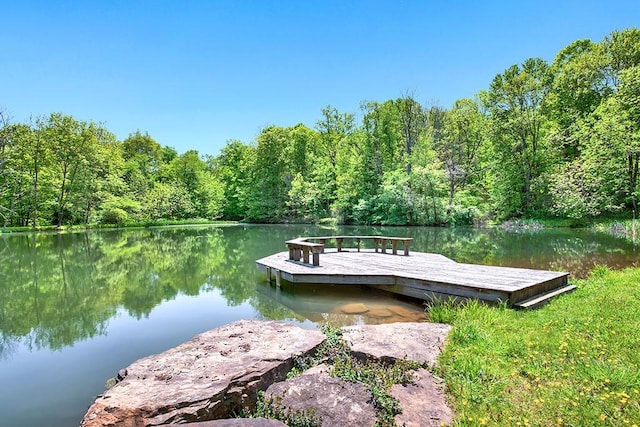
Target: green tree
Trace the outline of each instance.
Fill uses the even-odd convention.
[[[153,220],[166,219],[187,219],[196,217],[196,208],[193,203],[188,190],[182,183],[167,183],[159,181],[155,183],[148,193],[145,199],[144,207],[147,217]]]
[[[255,158],[255,147],[246,145],[241,142],[236,140],[231,140],[222,149],[220,155],[210,160],[209,169],[222,185],[224,197],[223,218],[233,220],[240,220],[246,217],[249,204],[249,194],[251,183],[251,172]]]
[[[321,196],[321,201],[324,211],[329,212],[333,204],[337,199],[337,193],[338,163],[345,150],[350,150],[349,146],[352,142],[352,136],[355,130],[355,121],[353,113],[340,113],[335,107],[327,106],[322,111],[322,118],[316,123],[316,129],[319,134],[319,145],[317,153],[314,159],[315,167],[313,177],[318,186]]]
[[[122,144],[122,154],[126,164],[124,178],[134,199],[142,202],[148,192],[152,187],[157,174],[160,168],[163,155],[163,151],[161,145],[154,140],[148,133],[142,133],[138,130],[127,137]]]
[[[498,209],[506,216],[515,216],[532,213],[538,208],[533,199],[534,192],[532,188],[544,170],[545,160],[544,118],[542,114],[541,107],[548,90],[548,65],[541,59],[526,59],[522,66],[514,65],[494,78],[484,99],[489,113],[495,160],[493,171],[499,184],[495,189],[498,202]]]
[[[195,211],[195,215],[201,218],[214,219],[219,218],[222,212],[222,207],[224,195],[222,185],[214,175],[209,171],[206,163],[200,157],[196,150],[190,150],[177,157],[174,157],[164,169],[163,173],[165,183],[173,185],[174,184],[183,186],[190,195],[191,203]]]
[[[450,213],[453,205],[456,190],[464,186],[470,178],[479,173],[479,157],[481,146],[484,140],[483,135],[484,117],[476,101],[469,99],[456,100],[452,108],[444,114],[442,128],[442,138],[434,138],[434,147],[440,160],[445,168],[445,174],[448,181],[449,193],[447,209]]]
[[[396,101],[401,127],[402,134],[404,141],[406,171],[408,175],[412,172],[412,155],[414,147],[420,140],[427,130],[427,114],[421,104],[414,99],[412,94],[407,93]]]
[[[285,146],[285,156],[288,174],[286,180],[290,182],[287,204],[290,214],[298,218],[313,221],[318,220],[323,213],[321,195],[319,187],[313,178],[319,149],[319,134],[301,124],[288,129],[290,142]]]
[[[372,173],[371,178],[375,178],[375,182],[381,181],[382,172],[391,171],[403,166],[405,148],[402,138],[402,128],[396,102],[391,100],[382,103],[372,102],[365,103],[362,107],[364,116],[362,125],[362,129],[365,135],[364,144],[364,156]]]
[[[127,187],[123,178],[125,164],[122,156],[121,145],[113,134],[101,126],[91,122],[83,131],[84,135],[90,148],[85,159],[85,166],[81,171],[81,176],[78,180],[78,190],[72,201],[75,211],[82,213],[82,222],[88,223],[100,218],[103,210],[107,208],[108,203],[116,204],[119,209],[125,205],[116,201],[126,199],[126,191]]]
[[[3,228],[6,228],[14,216],[15,205],[21,190],[22,175],[20,172],[20,166],[16,164],[16,148],[17,144],[16,139],[20,133],[21,126],[11,124],[11,118],[8,112],[4,109],[0,107],[0,218],[2,218]]]
[[[608,60],[605,69],[605,79],[613,92],[617,88],[620,80],[620,75],[623,70],[640,65],[640,31],[636,26],[622,31],[614,31],[603,40],[601,44],[606,53]]]
[[[285,153],[289,140],[289,134],[286,128],[271,126],[264,129],[257,138],[257,145],[252,170],[252,185],[250,189],[250,202],[246,214],[249,219],[256,221],[276,222],[286,217],[288,193],[290,188],[292,177],[288,171]]]
[[[550,142],[559,149],[562,159],[569,161],[579,158],[582,145],[577,133],[580,129],[580,122],[592,114],[602,101],[612,93],[612,88],[607,85],[605,68],[607,63],[607,57],[602,46],[585,39],[574,42],[559,52],[549,70],[550,88],[543,105],[545,114],[551,121]]]

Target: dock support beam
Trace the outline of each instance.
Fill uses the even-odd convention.
[[[275,279],[275,284],[277,288],[280,288],[281,280],[281,271],[277,269],[271,267],[267,267],[266,270],[267,281],[271,286],[273,283]]]

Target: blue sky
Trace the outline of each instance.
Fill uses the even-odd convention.
[[[100,122],[120,139],[137,130],[148,133],[161,144],[175,147],[180,154],[192,148],[203,154],[216,155],[229,139],[251,142],[266,125],[292,126],[301,122],[312,128],[320,117],[321,109],[329,104],[344,112],[358,113],[361,101],[384,101],[409,92],[426,105],[438,104],[448,108],[457,98],[470,97],[489,86],[493,76],[530,57],[540,57],[550,62],[561,48],[582,37],[598,41],[613,31],[640,25],[640,0],[580,1],[377,1],[249,0],[45,1],[7,1],[1,8],[3,17],[0,29],[0,107],[11,113],[14,122],[26,122],[32,117],[59,111],[81,120]]]

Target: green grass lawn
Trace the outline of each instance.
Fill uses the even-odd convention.
[[[580,287],[574,292],[558,298],[540,309],[533,311],[516,311],[503,307],[489,307],[473,302],[460,306],[439,303],[429,310],[433,321],[449,323],[454,326],[440,360],[439,373],[446,381],[449,400],[456,414],[456,426],[488,425],[513,426],[640,426],[640,268],[614,272],[598,266],[588,279],[574,282]]]

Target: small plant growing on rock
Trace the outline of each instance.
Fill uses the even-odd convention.
[[[337,360],[348,358],[350,357],[350,350],[348,345],[342,337],[342,328],[335,327],[330,324],[321,325],[321,330],[327,338],[318,349],[313,356],[294,357],[293,361],[294,365],[291,371],[287,374],[287,378],[292,378],[313,367],[321,363],[333,364]]]
[[[281,421],[290,427],[319,427],[321,424],[321,420],[314,409],[305,410],[301,411],[283,407],[279,399],[265,398],[263,390],[258,393],[258,399],[256,404],[256,408],[252,415],[254,417],[260,417],[270,419],[276,419]]]
[[[320,328],[327,338],[313,357],[299,358],[294,360],[294,369],[288,374],[292,377],[298,375],[308,369],[321,363],[326,363],[333,366],[330,375],[350,382],[361,382],[371,394],[371,403],[376,409],[378,418],[376,426],[396,426],[394,417],[402,411],[399,402],[389,394],[393,384],[407,384],[413,381],[413,371],[426,366],[416,362],[405,360],[400,360],[393,362],[386,362],[375,360],[362,361],[352,356],[350,347],[342,335],[342,329],[327,323]]]
[[[406,385],[413,382],[413,374],[415,370],[422,368],[428,368],[427,364],[406,360],[398,360],[391,362],[376,360],[360,360],[353,356],[347,342],[343,337],[343,330],[328,323],[320,327],[326,339],[313,356],[294,357],[293,362],[294,366],[286,376],[290,379],[297,376],[311,368],[323,363],[331,366],[330,375],[345,381],[362,383],[371,395],[370,402],[376,410],[377,416],[376,427],[382,427],[395,426],[395,416],[402,411],[400,404],[390,393],[393,385],[398,384]],[[263,392],[259,392],[256,409],[249,416],[277,419],[291,426],[307,427],[320,425],[321,419],[314,410],[302,411],[296,411],[283,407],[279,399],[266,399]]]

